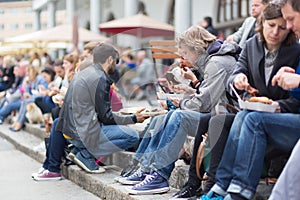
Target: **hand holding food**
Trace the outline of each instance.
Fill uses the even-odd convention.
[[[184,70],[185,67],[190,68],[194,67],[193,66],[189,61],[183,58],[181,58],[180,61],[180,68],[183,68]]]
[[[136,115],[136,119],[138,123],[142,123],[145,119],[149,118],[151,116],[149,114],[141,113],[147,108],[142,108],[138,110],[137,110],[135,114]]]
[[[242,73],[241,73],[237,75],[234,80],[234,85],[236,89],[237,87],[237,89],[242,91],[243,90],[244,90],[249,86],[248,79],[246,75]]]
[[[295,70],[289,67],[282,67],[273,78],[272,80],[272,84],[273,86],[277,83],[278,85],[284,89],[288,90],[299,87],[300,83],[300,76],[299,74],[295,74]]]
[[[182,69],[181,70],[181,76],[185,78],[185,79],[189,79],[189,80],[193,81],[197,80],[197,78],[193,72],[192,72],[190,68],[186,67]]]
[[[254,97],[260,92],[258,90],[249,85],[248,84],[247,91],[252,97]]]

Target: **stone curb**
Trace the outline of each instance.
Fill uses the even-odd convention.
[[[62,165],[62,173],[65,178],[70,180],[81,187],[90,192],[98,196],[103,199],[114,200],[161,200],[170,199],[172,195],[177,191],[172,188],[171,191],[165,194],[157,195],[129,195],[126,191],[126,186],[123,186],[113,180],[120,174],[120,168],[114,165],[105,166],[106,172],[102,174],[89,174],[84,171],[75,165],[66,166]],[[9,124],[1,124],[0,136],[8,141],[14,145],[17,149],[31,157],[41,163],[43,162],[45,157],[45,153],[35,150],[34,148],[43,142],[42,137],[36,134],[45,134],[41,132],[32,133],[27,131],[33,130],[35,125],[33,127],[27,126],[26,131],[22,130],[18,132],[13,132],[9,130]]]

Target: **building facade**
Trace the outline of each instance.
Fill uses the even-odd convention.
[[[226,34],[231,33],[233,29],[239,26],[243,21],[245,17],[249,16],[250,6],[250,0],[212,0],[208,1],[204,0],[117,0],[34,0],[32,1],[18,1],[14,2],[10,1],[0,3],[0,40],[4,38],[19,35],[25,33],[47,28],[66,23],[72,23],[74,14],[78,15],[78,22],[80,27],[86,28],[96,33],[99,33],[99,24],[110,20],[126,17],[141,12],[145,13],[152,18],[167,23],[174,25],[176,34],[179,34],[190,26],[198,23],[206,16],[212,16],[215,27]],[[122,39],[120,42],[127,41],[131,41]]]

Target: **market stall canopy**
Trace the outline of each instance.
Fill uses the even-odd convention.
[[[28,42],[72,42],[73,38],[73,29],[72,25],[64,24],[66,25],[61,25],[51,28],[34,32],[22,35],[9,38],[8,38],[3,41],[9,43]],[[86,29],[78,27],[78,33],[79,37],[78,40],[82,42],[95,41],[104,41],[108,40],[108,38],[92,32]]]
[[[115,34],[120,34],[118,33],[133,35],[142,38],[156,36],[174,37],[174,27],[171,25],[158,21],[147,16],[142,14],[138,14],[132,16],[115,20],[103,23],[99,25],[99,28],[101,32],[103,32]]]

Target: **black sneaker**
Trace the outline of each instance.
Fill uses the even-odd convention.
[[[202,188],[199,188],[195,189],[195,188],[187,184],[187,185],[182,188],[181,190],[174,194],[172,199],[175,198],[192,198],[190,197],[198,196],[198,197],[202,195],[203,193],[201,189]]]

